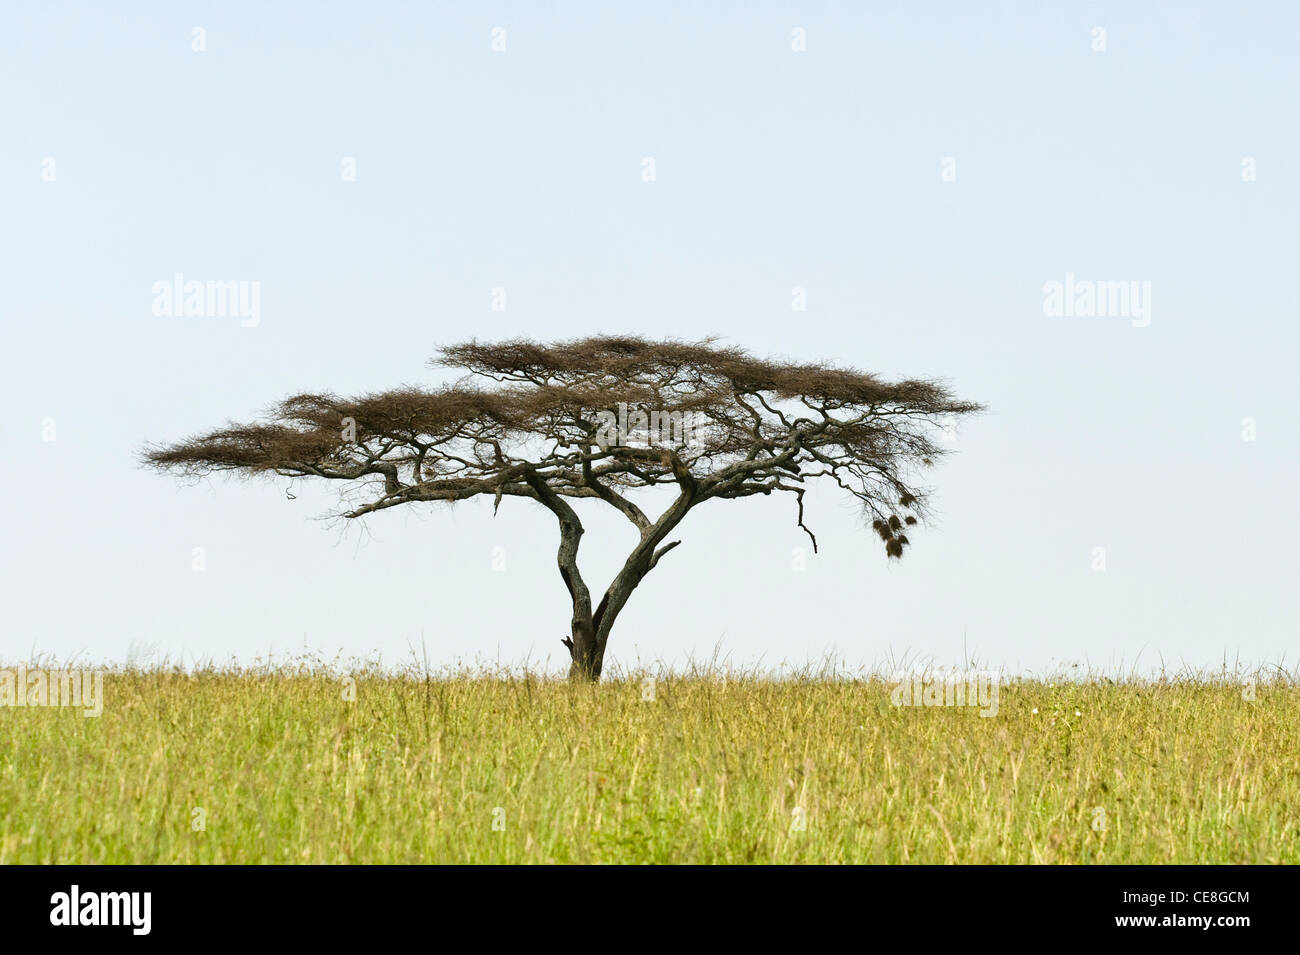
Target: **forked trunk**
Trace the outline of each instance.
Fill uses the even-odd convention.
[[[605,649],[614,622],[635,589],[663,555],[678,545],[680,541],[662,544],[665,535],[679,523],[696,500],[695,485],[684,471],[678,476],[684,487],[683,493],[655,524],[651,525],[641,515],[642,529],[641,539],[593,612],[590,592],[577,566],[578,547],[584,530],[576,512],[530,469],[524,476],[541,501],[559,518],[561,540],[557,555],[558,568],[572,602],[571,636],[563,640],[571,655],[570,680],[576,682],[599,682]]]

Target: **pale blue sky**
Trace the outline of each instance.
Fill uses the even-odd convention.
[[[990,664],[1033,670],[1076,659],[1100,666],[1295,661],[1296,627],[1296,247],[1300,9],[1289,3],[1203,4],[929,4],[260,4],[6,5],[0,16],[0,226],[5,526],[0,556],[8,597],[0,657],[40,652],[121,661],[134,641],[188,660],[312,648],[400,660],[422,637],[431,660],[561,661],[568,609],[554,565],[554,520],[528,503],[392,510],[342,534],[322,523],[336,489],[217,481],[190,488],[137,469],[137,447],[245,417],[292,391],[352,392],[439,380],[424,364],[438,342],[523,335],[546,339],[604,332],[722,338],[762,354],[834,360],[889,375],[940,376],[991,411],[962,430],[953,455],[934,474],[938,520],[895,565],[836,494],[817,494],[808,510],[823,551],[795,572],[792,551],[807,545],[785,501],[720,502],[699,510],[620,620],[610,647],[615,663],[707,657],[719,642],[736,663],[799,661],[833,650],[853,664],[906,653],[959,663],[965,648]],[[154,316],[151,287],[179,271],[189,278],[261,282],[261,321]],[[1152,319],[1045,317],[1042,285],[1065,278],[1150,281]],[[623,519],[592,512],[582,565],[602,585],[632,542]],[[794,286],[807,288],[808,312],[791,313]],[[490,310],[492,288],[507,289],[507,311]],[[193,547],[206,549],[206,572],[191,571]],[[807,52],[791,50],[794,28],[806,29]],[[941,180],[943,158],[956,159],[956,182]],[[356,182],[340,177],[344,157],[356,158]],[[1258,180],[1242,181],[1242,158],[1253,157]],[[493,28],[505,28],[506,51],[491,50]],[[192,28],[205,29],[206,51],[192,50]]]

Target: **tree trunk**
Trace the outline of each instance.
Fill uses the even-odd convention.
[[[641,539],[610,586],[594,613],[590,593],[577,566],[577,554],[584,528],[573,509],[532,470],[525,473],[525,478],[541,500],[559,519],[561,541],[557,554],[558,568],[572,601],[571,636],[563,641],[571,656],[569,679],[574,682],[599,682],[605,649],[614,621],[632,593],[665,553],[674,548],[680,541],[663,544],[664,537],[681,521],[696,501],[694,482],[686,474],[682,493],[656,523],[643,529]]]
[[[570,680],[577,682],[594,682],[599,680],[600,667],[590,593],[577,565],[577,554],[584,529],[576,513],[532,470],[525,473],[525,479],[536,492],[540,500],[556,515],[560,526],[560,543],[557,553],[557,565],[572,602],[570,637],[563,640],[571,655]]]
[[[581,671],[595,674],[590,678],[599,680],[609,636],[618,616],[635,590],[655,566],[663,555],[678,545],[680,541],[664,544],[663,539],[684,517],[696,501],[692,490],[686,490],[671,508],[643,535],[640,543],[632,552],[619,573],[612,582],[591,617],[594,646],[590,668]]]
[[[575,615],[571,627],[571,637],[563,641],[570,651],[571,661],[569,679],[574,682],[599,682],[601,667],[601,656],[597,652],[594,628],[589,611],[585,619],[579,619],[579,609],[575,606]]]

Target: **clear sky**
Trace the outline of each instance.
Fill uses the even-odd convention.
[[[890,376],[939,376],[990,411],[964,427],[933,477],[937,518],[894,563],[839,495],[812,495],[807,516],[822,551],[795,570],[802,536],[787,500],[718,502],[699,509],[620,619],[609,650],[615,664],[708,658],[719,645],[735,664],[797,663],[833,652],[854,666],[903,655],[1040,670],[1074,660],[1105,668],[1281,662],[1297,655],[1297,210],[1300,206],[1300,7],[1290,3],[890,3],[442,4],[438,3],[5,4],[0,15],[0,284],[5,604],[0,656],[122,660],[151,646],[185,662],[313,649],[399,661],[422,643],[431,661],[563,662],[568,602],[554,565],[554,518],[526,501],[387,510],[362,528],[327,524],[337,488],[215,480],[191,487],[138,469],[138,447],[247,417],[291,392],[330,389],[344,394],[441,379],[424,365],[439,343],[523,335],[547,340],[600,332],[723,339],[763,355],[832,360]],[[152,286],[180,272],[188,279],[259,282],[259,321],[154,314]],[[1047,315],[1045,284],[1077,280],[1150,282],[1147,317]],[[590,582],[603,585],[632,544],[630,524],[593,511],[581,561]],[[806,289],[806,312],[792,311],[792,289]]]

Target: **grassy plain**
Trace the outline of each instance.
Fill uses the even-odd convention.
[[[588,687],[526,674],[421,676],[362,671],[348,681],[319,665],[252,670],[117,669],[106,672],[103,715],[89,718],[74,708],[0,708],[0,863],[1271,863],[1300,861],[1300,687],[1286,674],[1259,683],[1251,696],[1236,680],[1016,681],[1001,686],[997,716],[981,717],[976,707],[893,706],[889,682],[810,675],[779,680],[701,674],[647,678],[636,674]]]

